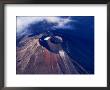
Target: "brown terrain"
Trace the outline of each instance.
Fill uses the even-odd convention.
[[[29,38],[25,37],[20,43],[23,45],[21,47],[17,47],[16,50],[16,73],[19,74],[71,74],[76,73],[74,74],[78,73],[75,67],[71,61],[71,59],[61,48],[61,46],[60,49],[59,53],[54,53],[50,51],[44,47],[40,45],[38,40],[39,40],[37,36],[33,36],[35,37],[27,37]],[[55,48],[53,47],[59,48],[60,47],[55,46],[56,45],[51,45],[52,47],[50,48]]]

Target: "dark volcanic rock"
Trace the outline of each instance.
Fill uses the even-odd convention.
[[[21,40],[20,43],[22,43],[22,46],[18,47],[17,48],[16,52],[17,50],[16,60],[17,58],[16,64],[16,68],[17,72],[15,73],[20,74],[70,74],[75,73],[75,74],[79,72],[77,71],[75,66],[74,65],[71,61],[71,59],[61,48],[60,46],[60,49],[59,53],[55,53],[50,51],[44,47],[39,44],[39,40],[37,36],[33,36],[35,37],[27,37]],[[51,45],[53,49],[54,48],[59,47],[59,46]]]

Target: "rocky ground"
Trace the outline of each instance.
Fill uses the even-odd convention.
[[[19,74],[74,74],[72,73],[77,74],[78,72],[74,65],[71,61],[71,58],[62,50],[59,51],[59,53],[55,53],[51,52],[47,49],[44,47],[40,45],[38,40],[39,40],[37,36],[33,36],[35,37],[26,37],[21,40],[20,43],[23,46],[17,47],[16,52],[16,73]]]

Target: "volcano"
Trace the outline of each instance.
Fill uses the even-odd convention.
[[[58,45],[53,45],[48,41],[47,41],[51,47],[53,49],[60,48],[58,53],[54,53],[53,51],[50,51],[44,47],[39,44],[39,38],[37,36],[33,36],[35,37],[25,38],[20,42],[23,46],[22,47],[18,47],[17,50],[17,73],[19,74],[23,74],[21,73],[26,74],[26,73],[31,74],[63,74],[63,73],[67,74],[71,74],[75,73],[74,74],[78,73],[77,68],[76,69],[73,63],[72,65],[71,59],[66,53],[60,46],[60,45],[56,44]]]
[[[94,17],[92,16],[73,16],[65,17],[61,16],[57,17],[26,17],[18,16],[17,19],[17,24],[16,43],[16,74],[94,74]]]

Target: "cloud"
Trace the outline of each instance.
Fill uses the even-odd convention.
[[[36,22],[37,23],[45,20],[49,23],[55,23],[56,25],[52,27],[57,28],[61,28],[65,27],[65,25],[69,23],[70,21],[71,23],[71,19],[69,18],[63,18],[56,16],[57,17],[53,16],[48,16],[50,17],[46,16],[44,16],[38,17],[40,16],[36,17],[38,16],[33,17],[35,16],[23,16],[25,17],[21,16],[18,16],[17,19],[17,32],[20,32],[25,29],[31,24]]]

